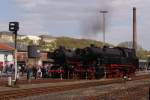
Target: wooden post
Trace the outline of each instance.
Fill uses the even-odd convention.
[[[62,76],[61,67],[60,68],[60,74],[61,72],[60,76],[60,80],[62,80]]]
[[[70,77],[69,76],[70,72],[68,70],[68,80]]]
[[[150,100],[150,86],[149,88],[149,100]]]

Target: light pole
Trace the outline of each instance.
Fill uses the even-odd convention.
[[[103,28],[102,26],[103,34],[103,47],[105,44],[105,14],[109,12],[105,10],[103,10],[99,12],[103,14]]]

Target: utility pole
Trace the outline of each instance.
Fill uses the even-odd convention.
[[[105,27],[105,23],[106,19],[105,18],[105,14],[109,12],[107,11],[103,10],[99,12],[103,14],[103,28],[102,26],[103,34],[103,47],[105,44],[105,31],[106,33]]]

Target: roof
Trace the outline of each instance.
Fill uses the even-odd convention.
[[[48,35],[40,35],[38,36],[42,38],[55,39],[55,37]]]
[[[12,51],[16,49],[6,44],[0,43],[0,50],[11,51]]]
[[[17,51],[27,51],[27,45],[23,44],[17,43]],[[5,44],[13,48],[15,48],[15,44],[12,42],[7,43],[3,42],[0,42],[1,43]]]
[[[0,31],[0,35],[7,35],[12,36],[14,34],[12,32],[4,31]]]
[[[40,40],[41,38],[37,36],[31,35],[24,36],[26,35],[22,36],[21,35],[21,39],[30,38],[28,39],[35,40]]]

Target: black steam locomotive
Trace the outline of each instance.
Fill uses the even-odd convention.
[[[103,77],[106,75],[107,78],[119,77],[123,77],[125,75],[130,75],[134,74],[134,73],[138,67],[138,59],[136,56],[135,50],[133,49],[118,47],[109,47],[105,46],[102,48],[91,45],[92,46],[88,47],[82,49],[78,48],[74,50],[66,49],[65,47],[61,46],[53,52],[51,52],[48,54],[48,58],[54,60],[54,62],[49,71],[50,72],[52,77],[59,77],[61,76],[66,79],[70,79],[74,78],[81,79],[98,79]]]

